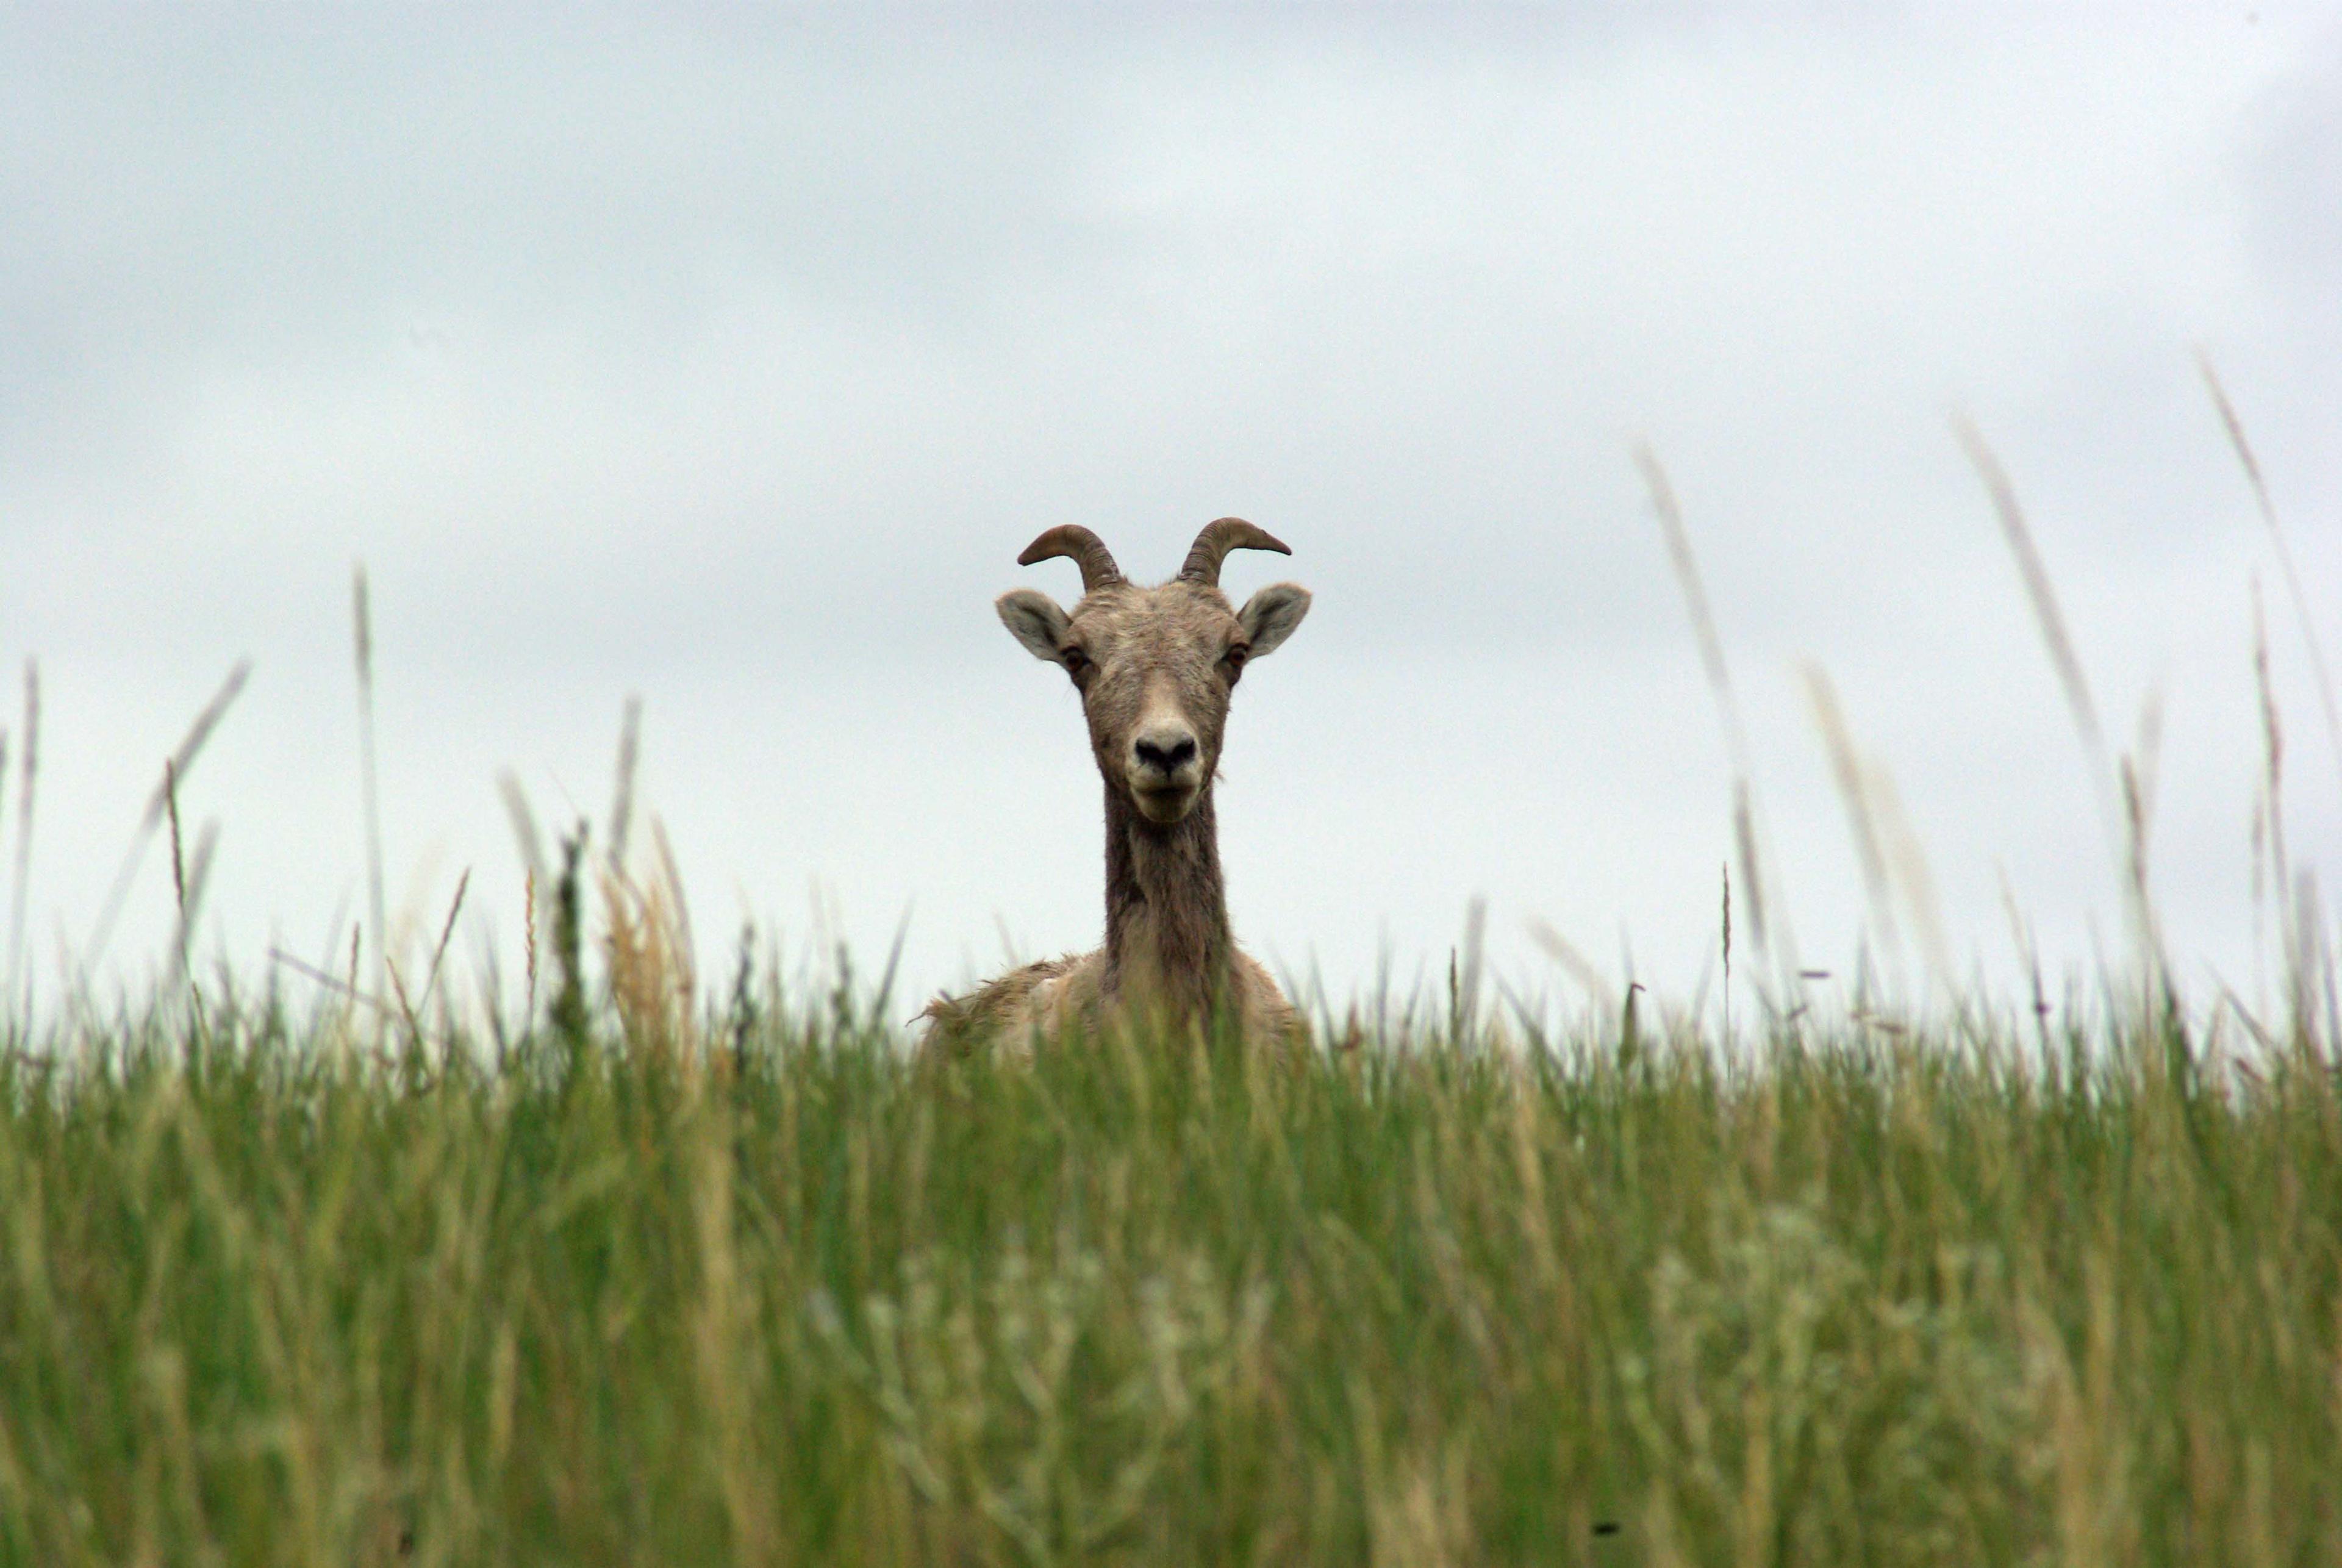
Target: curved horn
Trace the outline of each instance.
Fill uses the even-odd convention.
[[[1077,524],[1066,524],[1049,529],[1033,541],[1018,556],[1018,564],[1028,565],[1062,555],[1075,559],[1080,568],[1085,594],[1125,580],[1105,543],[1091,530]]]
[[[1216,586],[1222,562],[1228,551],[1238,549],[1255,549],[1291,554],[1289,547],[1256,525],[1237,517],[1223,517],[1206,524],[1196,540],[1178,575],[1183,579]]]

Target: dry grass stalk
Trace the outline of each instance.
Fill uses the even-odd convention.
[[[271,963],[294,971],[344,999],[351,1007],[362,1003],[379,1011],[385,1006],[379,999],[365,994],[344,979],[280,948],[270,947],[265,954]]]
[[[642,704],[638,695],[628,695],[624,705],[620,740],[616,759],[607,864],[613,874],[622,874],[631,823],[639,748],[639,732]]]
[[[1929,973],[1948,987],[1956,977],[1931,872],[1890,772],[1857,747],[1832,682],[1817,663],[1803,666],[1808,694],[1847,816],[1881,939],[1892,964],[1899,956],[1900,932],[1893,912],[1897,898]]]
[[[361,954],[361,933],[354,927],[352,931],[346,978],[340,988],[347,998],[337,1030],[345,1042],[348,1036],[350,1021],[357,1003],[364,1001],[374,1006],[379,1014],[385,1005],[376,996],[369,996],[359,989],[357,974]]]
[[[1864,789],[1878,824],[1891,877],[1900,894],[1905,913],[1916,934],[1922,954],[1934,972],[1948,987],[1955,978],[1952,956],[1932,874],[1917,834],[1912,827],[1891,774],[1874,764],[1864,767]]]
[[[432,999],[437,989],[444,959],[467,893],[470,872],[468,866],[461,875],[441,933],[435,948],[421,1004],[422,1009],[427,1012]]]
[[[2159,973],[2165,966],[2159,927],[2150,893],[2147,846],[2151,820],[2152,779],[2134,757],[2124,756],[2118,768],[2125,827],[2126,858],[2126,888],[2145,954]]]
[[[1855,749],[1833,683],[1821,664],[1808,661],[1801,669],[1810,705],[1832,767],[1832,774],[1848,817],[1849,828],[1881,938],[1891,954],[1899,949],[1899,936],[1892,911],[1887,865],[1880,837],[1865,788],[1862,764]]]
[[[375,955],[375,988],[379,992],[388,956],[376,755],[371,627],[367,579],[363,563],[353,567],[354,643],[357,689],[364,824],[366,837],[370,929]]]
[[[1654,450],[1646,444],[1636,448],[1636,457],[1659,521],[1672,566],[1687,607],[1706,673],[1721,710],[1735,764],[1746,772],[1746,737],[1712,610],[1688,539],[1678,502],[1669,480]]]
[[[31,864],[40,712],[38,662],[28,659],[24,671],[24,720],[21,734],[20,786],[15,865],[12,878],[9,943],[5,974],[10,998],[21,1006],[24,994],[24,931]]]
[[[644,884],[621,872],[606,872],[599,881],[605,916],[604,953],[609,990],[626,1042],[634,1053],[657,1058],[687,1060],[696,1054],[696,978],[672,884],[664,876]]]
[[[2320,1002],[2325,1008],[2325,1038],[2329,1044],[2342,1040],[2342,997],[2337,997],[2336,975],[2314,867],[2305,866],[2296,873],[2294,887],[2294,947],[2288,957],[2288,973],[2297,1041],[2304,1051],[2316,1054],[2319,1048]]]
[[[1466,925],[1460,954],[1451,955],[1450,1035],[1460,1042],[1472,1039],[1476,1034],[1484,966],[1486,926],[1487,908],[1486,897],[1475,895],[1467,904]]]
[[[1733,824],[1752,937],[1761,957],[1777,948],[1783,973],[1793,977],[1798,968],[1791,938],[1777,905],[1778,885],[1770,857],[1762,853],[1762,839],[1754,796],[1751,753],[1714,617],[1672,484],[1651,445],[1638,443],[1634,454],[1653,504],[1678,585],[1684,596],[1706,677],[1718,709],[1734,772]],[[1768,920],[1768,894],[1776,900]]]
[[[2108,759],[2096,705],[2050,580],[2007,474],[1970,419],[1956,414],[1951,424],[1968,458],[1986,484],[2006,540],[2015,556],[2029,603],[2075,723],[2102,787],[2108,784]]]
[[[151,797],[103,908],[82,964],[84,972],[95,972],[151,841],[163,824],[176,779],[184,778],[216,726],[250,676],[252,666],[249,660],[239,660],[219,689],[197,715],[179,744],[166,760],[165,776]]]
[[[175,771],[166,760],[165,774],[165,795],[170,836],[171,855],[175,906],[184,921],[186,905],[186,894],[180,815],[178,808]]]
[[[165,781],[166,814],[169,830],[176,928],[172,948],[174,983],[187,978],[191,943],[217,838],[217,821],[207,822],[199,834],[191,857],[185,851],[179,807],[176,768],[166,762]]]
[[[1750,928],[1760,957],[1767,953],[1768,944],[1765,881],[1759,870],[1759,850],[1754,818],[1753,784],[1743,776],[1735,780],[1733,819],[1736,850],[1743,868]],[[1787,967],[1793,972],[1797,966],[1792,962]]]
[[[1539,919],[1529,922],[1531,938],[1571,976],[1606,1016],[1615,1016],[1617,1012],[1616,993],[1600,971],[1580,950],[1550,924]]]
[[[696,964],[682,882],[664,824],[655,814],[649,819],[655,850],[654,870],[643,875],[629,867],[626,852],[634,814],[642,712],[641,698],[630,694],[625,703],[616,763],[608,850],[599,881],[605,920],[604,949],[607,981],[625,1039],[633,1052],[658,1058],[696,1058],[701,1044],[696,1027]]]
[[[538,949],[536,911],[537,892],[535,872],[525,873],[525,920],[526,948],[525,1019],[534,1019],[537,984],[537,956]]]
[[[2145,842],[2150,800],[2141,784],[2151,785],[2151,771],[2143,774],[2138,757],[2116,760],[2109,753],[2097,706],[2054,589],[2009,477],[1971,420],[1956,414],[1952,426],[1971,463],[1984,481],[2085,751],[2097,791],[2102,822],[2120,877],[2140,960],[2157,974],[2163,971],[2160,945],[2145,876]],[[2159,717],[2148,729],[2159,731]]]
[[[2119,777],[2124,820],[2127,890],[2144,951],[2156,973],[2168,974],[2168,964],[2153,899],[2149,864],[2149,846],[2158,779],[2163,714],[2160,689],[2150,690],[2142,710],[2137,740],[2131,752],[2120,760]]]
[[[539,959],[540,901],[551,897],[554,884],[547,872],[547,863],[537,824],[517,776],[508,770],[499,775],[498,787],[525,869],[525,916],[526,938],[526,1005],[523,1017],[534,1021],[538,986]]]
[[[382,964],[393,998],[407,1032],[407,1037],[412,1048],[419,1051],[423,1039],[423,1028],[416,1007],[409,994],[395,961],[385,956]]]
[[[686,895],[673,847],[662,818],[654,813],[650,819],[654,845],[657,854],[659,873],[667,895],[672,900],[671,912],[677,947],[685,961],[686,969],[696,977],[696,944]]]
[[[2197,350],[2197,366],[2221,418],[2226,432],[2246,474],[2259,513],[2270,536],[2307,646],[2337,768],[2342,766],[2342,704],[2337,704],[2333,680],[2285,533],[2275,509],[2260,466],[2236,411],[2205,350]]]
[[[2266,862],[2257,853],[2254,871],[2257,934],[2260,902],[2265,893],[2272,897],[2277,910],[2280,954],[2289,965],[2298,950],[2282,801],[2285,745],[2282,724],[2272,683],[2262,599],[2257,576],[2252,580],[2254,666],[2262,726],[2263,774],[2256,814],[2257,851],[2266,848]],[[2265,863],[2268,879],[2261,877]]]

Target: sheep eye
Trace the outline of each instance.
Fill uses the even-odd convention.
[[[1060,661],[1072,675],[1078,676],[1086,671],[1090,664],[1090,660],[1079,647],[1070,646],[1059,650]]]
[[[1229,648],[1223,657],[1223,662],[1232,676],[1241,672],[1249,657],[1249,648],[1242,644]]]

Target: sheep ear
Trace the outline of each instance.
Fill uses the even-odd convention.
[[[1265,586],[1249,598],[1239,614],[1239,620],[1250,644],[1250,655],[1256,659],[1276,650],[1296,629],[1311,606],[1312,597],[1308,591],[1289,582]]]
[[[996,611],[1012,635],[1036,657],[1052,663],[1063,664],[1059,650],[1068,626],[1067,614],[1053,600],[1037,591],[1021,588],[1004,594],[996,602]]]

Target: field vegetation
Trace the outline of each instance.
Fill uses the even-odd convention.
[[[840,994],[797,1007],[745,978],[724,1013],[680,1022],[637,979],[504,1043],[432,1041],[347,1007],[297,1020],[281,999],[187,995],[57,1051],[11,1053],[0,1069],[0,1561],[10,1563],[2334,1563],[2342,1543],[2342,1082],[2313,1031],[2230,1058],[2173,1012],[1956,1022],[1926,1037],[1865,1022],[1779,1027],[1752,1053],[1623,1014],[1564,1030],[1403,1028],[1284,1063],[1201,1038],[1068,1038],[1017,1059],[919,1060]]]

